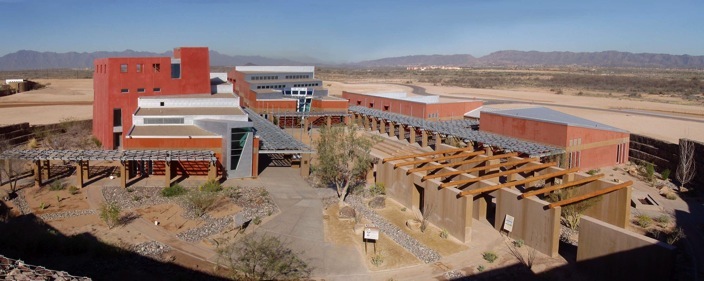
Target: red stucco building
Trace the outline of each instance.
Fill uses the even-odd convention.
[[[209,53],[207,47],[184,47],[174,49],[173,58],[166,57],[103,58],[94,60],[94,71],[93,134],[102,144],[104,149],[114,149],[123,146],[127,131],[132,127],[132,120],[131,116],[137,108],[137,97],[164,95],[211,94],[209,59]]]
[[[565,149],[567,157],[567,166],[585,169],[599,168],[628,162],[628,154],[630,133],[624,130],[567,114],[544,107],[498,110],[486,110],[481,112],[480,123],[480,130],[525,140],[557,146]]]
[[[439,96],[418,96],[408,97],[406,93],[388,93],[366,94],[355,93],[343,91],[342,97],[347,100],[349,106],[361,106],[382,111],[386,111],[428,120],[439,120],[462,119],[465,113],[483,106],[483,101],[478,100],[468,101],[459,101],[445,102],[441,101]]]

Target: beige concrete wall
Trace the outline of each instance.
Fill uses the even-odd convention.
[[[645,236],[631,232],[588,216],[583,216],[580,223],[579,240],[579,246],[577,252],[577,265],[585,272],[592,274],[600,280],[669,280],[673,279],[672,272],[675,260],[675,247]]]
[[[496,219],[495,228],[500,231],[503,227],[504,221],[507,214],[515,218],[512,232],[508,235],[514,239],[522,239],[527,245],[532,247],[542,253],[555,258],[558,254],[560,223],[560,214],[561,210],[559,207],[546,210],[544,209],[549,203],[534,197],[519,200],[518,196],[522,193],[515,189],[503,188],[496,192]]]
[[[592,207],[588,208],[583,214],[619,227],[624,228],[628,225],[630,219],[631,187],[627,187],[601,196]],[[576,195],[580,195],[607,188],[616,184],[616,183],[603,180],[598,180],[577,188],[578,192],[575,192]],[[574,179],[577,180],[590,176],[588,174],[574,174]]]

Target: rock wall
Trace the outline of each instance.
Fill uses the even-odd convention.
[[[48,134],[59,132],[63,129],[61,123],[38,125],[31,125],[28,123],[20,123],[18,124],[0,126],[0,141],[4,141],[7,140],[11,146],[15,146],[25,144],[32,138],[37,137],[34,132],[47,132]],[[85,126],[92,127],[92,120],[80,120],[71,122],[77,122],[81,126]]]
[[[653,163],[656,171],[661,172],[666,169],[671,170],[670,178],[675,180],[675,172],[680,158],[679,154],[679,143],[687,142],[693,142],[695,149],[694,155],[696,171],[696,175],[688,187],[693,187],[704,188],[704,143],[686,139],[680,139],[680,142],[676,144],[636,134],[630,134],[630,145],[629,156],[632,162],[638,162]]]

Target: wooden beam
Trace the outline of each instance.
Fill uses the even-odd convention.
[[[605,176],[603,174],[599,174],[592,176],[574,181],[548,187],[524,193],[519,196],[521,199],[532,196],[536,195],[543,194],[553,191],[565,188],[584,184],[595,181]]]
[[[561,176],[569,173],[576,172],[580,169],[575,167],[576,168],[569,169],[537,176],[532,177],[521,180],[509,182],[503,184],[470,190],[462,191],[460,194],[460,196],[472,195],[497,190],[501,188],[519,185],[524,184],[538,180],[545,179],[553,177]]]
[[[465,184],[477,182],[486,179],[500,177],[500,176],[524,172],[547,168],[553,166],[557,164],[556,162],[551,162],[549,163],[541,164],[533,166],[524,167],[516,169],[501,172],[487,175],[479,177],[462,180],[443,183],[438,187],[443,188]]]
[[[511,166],[525,163],[535,161],[539,161],[539,158],[525,158],[527,159],[522,159],[515,161],[510,161],[502,163],[492,165],[484,166],[477,167],[465,170],[461,170],[448,172],[429,175],[424,176],[422,179],[424,181],[430,179],[445,177],[458,175],[466,173],[470,173],[478,171],[486,170],[496,168],[500,168],[506,166]]]
[[[552,203],[551,203],[546,207],[549,209],[574,203],[585,200],[602,195],[613,192],[618,190],[632,185],[633,181],[628,181],[623,183],[603,189],[579,196]]]
[[[434,158],[430,158],[418,160],[396,163],[393,168],[397,168],[403,166],[407,166],[425,163],[452,159],[459,158],[465,158],[472,157],[486,153],[483,151],[479,151],[475,152],[467,153],[462,153]]]
[[[464,147],[466,148],[461,148],[453,149],[438,151],[423,153],[414,154],[399,156],[384,158],[381,163],[385,163],[389,161],[399,160],[411,158],[430,156],[435,155],[449,153],[465,151],[470,150],[473,148],[471,147]]]
[[[439,165],[433,166],[428,166],[417,168],[411,169],[406,173],[409,174],[414,172],[441,169],[447,167],[453,167],[471,163],[475,163],[482,162],[490,160],[506,158],[513,157],[519,154],[514,152],[512,153],[502,154],[500,155],[490,156],[483,158],[476,158],[468,160],[457,162]]]

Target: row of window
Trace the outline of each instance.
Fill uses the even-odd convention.
[[[313,91],[295,91],[297,90],[291,91],[289,90],[284,92],[284,95],[295,95],[300,96],[309,95],[313,95]]]
[[[144,64],[138,63],[139,64],[135,64],[135,70],[137,73],[141,73],[145,70],[144,68]],[[152,71],[156,73],[160,72],[161,68],[161,67],[160,63],[156,63],[152,64]],[[127,64],[120,64],[120,71],[121,73],[125,73],[129,72],[129,65]]]
[[[166,124],[183,124],[185,123],[184,118],[144,118],[144,123],[145,125]]]
[[[280,89],[285,88],[285,85],[260,85],[262,86],[257,86],[257,89]]]
[[[287,75],[286,74],[285,79],[306,79],[310,78],[310,75]]]
[[[254,80],[277,80],[278,78],[278,76],[252,76],[251,79]]]
[[[120,92],[124,94],[124,93],[128,93],[130,92],[128,88],[122,88]],[[138,93],[143,93],[145,92],[145,88],[137,88],[136,91]],[[153,92],[161,92],[161,89],[158,87],[152,88]]]
[[[308,87],[319,86],[319,83],[311,83],[307,84],[294,84],[293,87]]]

